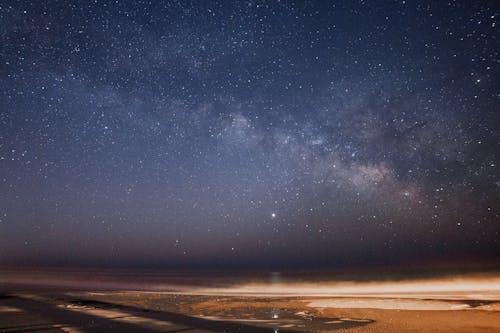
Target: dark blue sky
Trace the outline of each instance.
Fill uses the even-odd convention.
[[[499,255],[500,149],[500,9],[495,1],[91,1],[1,1],[0,15],[0,265],[106,265],[209,268],[299,267],[339,267],[371,264],[392,265],[414,262],[497,260]]]

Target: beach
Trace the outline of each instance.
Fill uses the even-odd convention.
[[[34,272],[9,272],[5,272],[0,279],[3,293],[0,297],[0,332],[48,331],[59,332],[236,332],[494,332],[500,330],[500,277],[495,274],[449,276],[437,278],[375,281],[344,281],[306,276],[292,278],[276,273],[225,275],[221,273],[203,274],[199,273],[167,274],[158,273],[130,274],[60,272],[56,275],[49,272],[39,272],[39,279],[34,278]]]

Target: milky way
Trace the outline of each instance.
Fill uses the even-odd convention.
[[[296,1],[201,1],[66,1],[1,1],[0,15],[0,264],[123,265],[166,267],[339,267],[354,265],[463,260],[473,262],[499,259],[500,170],[500,9],[496,1]]]

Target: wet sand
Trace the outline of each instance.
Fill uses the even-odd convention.
[[[109,275],[105,278],[90,279],[89,283],[81,284],[83,275],[59,274],[59,288],[54,283],[58,278],[47,273],[42,280],[34,278],[33,272],[16,276],[11,273],[0,275],[0,332],[257,332],[486,332],[500,332],[500,277],[496,275],[472,275],[420,280],[388,281],[335,281],[327,279],[288,279],[272,273],[269,279],[236,279],[223,276],[204,278],[198,274],[184,276],[155,274],[153,279],[142,277],[115,278]]]

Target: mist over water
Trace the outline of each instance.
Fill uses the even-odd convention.
[[[146,270],[112,270],[52,269],[0,269],[0,288],[6,290],[109,290],[166,292],[204,294],[277,294],[300,295],[385,294],[411,293],[441,293],[496,292],[500,291],[500,274],[493,270],[487,273],[468,272],[459,274],[439,272],[417,274],[413,272],[380,274],[376,272],[368,273],[326,272],[322,271],[312,272],[234,272],[210,271],[206,272]]]

